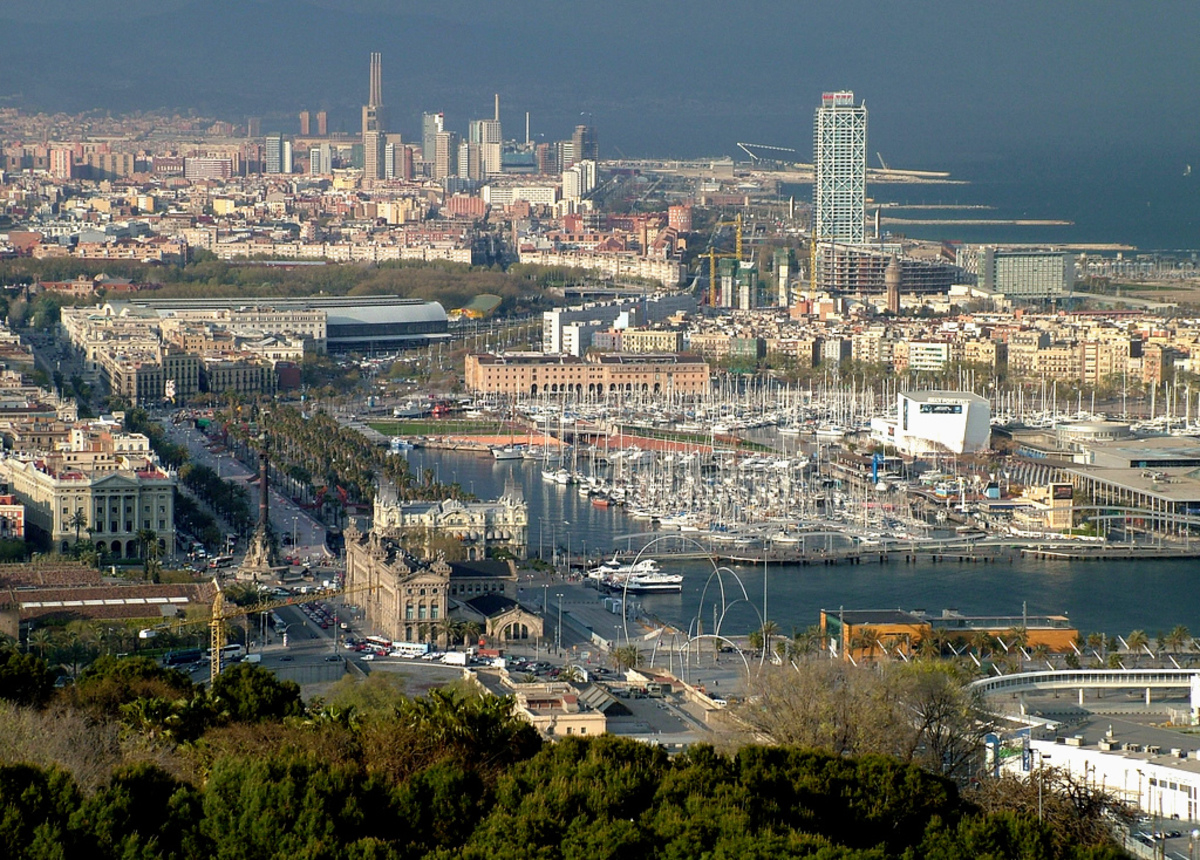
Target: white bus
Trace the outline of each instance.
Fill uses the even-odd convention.
[[[367,636],[364,640],[368,647],[386,652],[392,647],[392,641],[384,637],[376,636]]]
[[[231,644],[226,646],[222,649],[221,658],[222,663],[238,660],[246,656],[246,649],[244,645],[240,644]],[[212,652],[210,648],[205,651],[205,660],[211,660]]]
[[[394,642],[388,656],[394,656],[410,658],[420,657],[427,654],[430,649],[428,643],[401,642]]]

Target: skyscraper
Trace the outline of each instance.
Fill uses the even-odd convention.
[[[814,125],[814,240],[858,244],[864,242],[867,111],[864,105],[855,106],[853,91],[823,93],[821,107],[816,110]]]
[[[327,112],[323,110],[318,112],[316,116],[317,120],[317,135],[324,137],[328,135]]]
[[[598,161],[598,145],[594,127],[587,125],[576,125],[572,137],[574,160],[579,161],[587,160]]]
[[[284,141],[282,135],[274,134],[266,137],[264,148],[264,172],[268,174],[279,174],[283,172],[284,160]]]
[[[300,135],[303,137],[307,137],[310,133],[310,112],[306,110],[299,113],[299,121]]]
[[[424,113],[422,120],[422,159],[428,163],[434,163],[436,150],[436,136],[444,130],[444,115],[441,111],[436,113]]]
[[[364,154],[364,179],[377,180],[385,177],[386,171],[384,162],[386,143],[386,114],[382,98],[382,76],[381,53],[375,52],[370,55],[370,74],[368,103],[362,107],[362,139]]]
[[[458,171],[459,143],[459,136],[453,132],[442,131],[435,134],[433,168],[431,176],[434,180],[442,180],[448,177],[456,175]]]

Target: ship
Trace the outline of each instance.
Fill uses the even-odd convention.
[[[683,575],[658,572],[653,573],[631,574],[626,579],[613,583],[610,587],[636,594],[655,593],[682,593]]]

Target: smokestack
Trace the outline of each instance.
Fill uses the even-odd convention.
[[[494,95],[494,120],[498,122],[500,119],[500,101],[498,93]]]

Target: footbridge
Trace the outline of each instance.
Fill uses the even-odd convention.
[[[1200,707],[1200,669],[1162,668],[1158,669],[1136,669],[1052,670],[1016,673],[979,679],[970,684],[969,688],[990,695],[1035,691],[1076,690],[1082,707],[1085,690],[1145,690],[1146,705],[1150,705],[1152,690],[1190,690],[1192,712]]]

